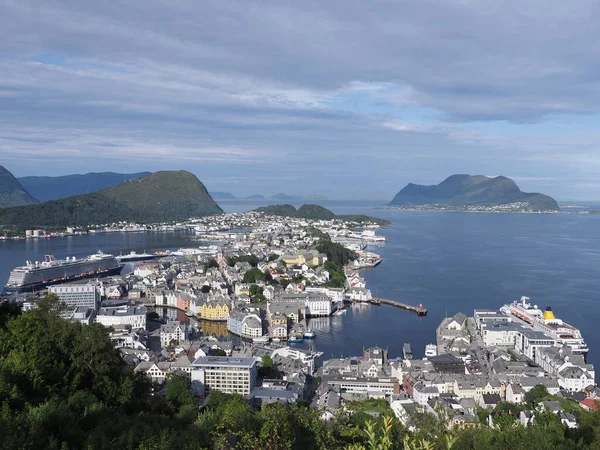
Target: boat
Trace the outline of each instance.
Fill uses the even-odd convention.
[[[132,250],[129,254],[116,256],[117,261],[124,263],[142,261],[151,260],[157,258],[158,255],[145,253],[139,254]]]
[[[582,336],[580,330],[556,317],[550,306],[546,307],[545,311],[541,311],[536,305],[531,305],[528,297],[523,296],[519,301],[515,301],[509,305],[505,305],[499,310],[504,314],[513,316],[521,320],[524,325],[534,330],[543,332],[552,337],[555,341],[557,346],[568,345],[574,354],[587,355],[589,349]]]
[[[342,315],[346,313],[346,310],[344,309],[338,309],[340,310],[336,310],[332,315],[334,316],[338,316]]]
[[[252,339],[253,343],[267,343],[269,342],[269,338],[267,336],[264,336],[260,337],[255,337]]]
[[[304,341],[304,337],[302,333],[295,333],[295,334],[288,338],[288,343],[301,343]]]
[[[306,339],[313,339],[316,337],[316,333],[313,331],[309,329],[307,329],[303,336]]]
[[[124,265],[118,261],[113,255],[103,253],[99,252],[81,259],[67,257],[63,260],[59,260],[50,254],[45,255],[45,260],[41,262],[26,261],[25,265],[14,268],[11,272],[4,290],[4,294],[16,294],[24,292],[32,292],[41,290],[50,285],[65,283],[87,278],[100,277],[119,274]]]
[[[427,344],[425,348],[425,357],[432,357],[437,356],[437,346],[434,344]]]
[[[413,358],[412,350],[411,349],[411,345],[408,343],[404,343],[403,348],[403,353],[404,359],[408,360],[412,360]]]

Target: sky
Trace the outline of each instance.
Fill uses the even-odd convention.
[[[125,0],[121,2],[0,0],[0,163],[17,175],[59,175],[97,171],[129,172],[184,169],[195,173],[211,191],[227,191],[239,196],[255,194],[321,194],[340,199],[391,199],[406,183],[435,184],[454,173],[509,176],[525,191],[543,192],[560,200],[600,200],[600,52],[599,1],[580,0],[575,4],[533,0],[287,1]]]

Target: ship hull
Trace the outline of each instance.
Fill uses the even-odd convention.
[[[121,271],[124,265],[119,263],[119,266],[108,269],[95,271],[69,276],[59,280],[54,280],[29,284],[17,287],[5,287],[3,291],[3,295],[11,295],[23,293],[31,293],[43,290],[48,286],[67,283],[84,279],[105,277],[120,274]]]

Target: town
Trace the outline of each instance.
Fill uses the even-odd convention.
[[[429,412],[443,419],[449,427],[468,427],[491,421],[496,408],[506,402],[522,406],[513,419],[527,427],[541,410],[553,411],[567,427],[579,426],[568,406],[595,410],[600,391],[596,386],[594,366],[586,362],[580,342],[531,327],[531,322],[512,314],[508,306],[497,311],[476,309],[470,317],[460,312],[441,321],[422,360],[414,357],[409,343],[405,344],[403,355],[389,355],[385,348],[367,347],[361,356],[324,360],[322,352],[298,347],[294,344],[319,338],[310,327],[311,318],[343,315],[352,302],[378,305],[359,270],[379,265],[382,257],[367,250],[367,243],[386,239],[376,234],[378,224],[335,220],[307,220],[253,212],[204,217],[185,224],[195,232],[191,240],[204,245],[143,255],[148,259],[137,263],[131,273],[48,286],[48,293],[58,296],[64,318],[87,324],[102,323],[123,359],[159,387],[174,375],[188,378],[194,395],[201,401],[214,391],[241,394],[255,405],[304,401],[319,409],[323,421],[330,421],[340,413],[351,411],[359,401],[381,400],[407,429],[415,429],[414,413]],[[38,295],[20,294],[12,299],[24,299],[23,310],[35,308]],[[552,326],[557,320],[547,311],[541,319]],[[555,398],[531,404],[536,395]],[[527,311],[533,310],[524,298],[520,303]]]

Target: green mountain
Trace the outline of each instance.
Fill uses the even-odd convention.
[[[0,207],[18,206],[39,203],[19,182],[12,173],[2,166],[0,166]]]
[[[54,200],[98,191],[132,179],[144,177],[150,175],[150,172],[143,172],[126,174],[110,172],[104,172],[98,173],[93,172],[85,174],[77,174],[53,177],[49,176],[29,176],[19,178],[19,181],[29,193],[41,201]]]
[[[537,193],[526,193],[521,191],[514,181],[504,176],[492,177],[458,174],[449,177],[437,185],[426,186],[410,183],[406,186],[395,196],[390,205],[397,206],[445,206],[461,208],[469,206],[496,206],[514,203],[524,203],[519,209],[525,211],[557,211],[561,209],[552,197]]]
[[[331,211],[319,205],[313,204],[306,204],[297,209],[293,205],[287,204],[281,205],[271,205],[258,208],[253,211],[255,211],[278,216],[293,217],[311,220],[329,220],[336,219],[363,223],[370,222],[378,224],[382,226],[386,226],[390,224],[388,220],[362,215],[337,215]]]
[[[36,205],[0,209],[0,225],[12,225],[20,229],[39,227],[59,227],[109,223],[121,221],[157,222],[161,221],[182,220],[190,217],[221,213],[221,209],[210,196],[205,187],[196,176],[186,171],[164,171],[153,173],[145,177],[128,181],[100,191],[51,201]]]

